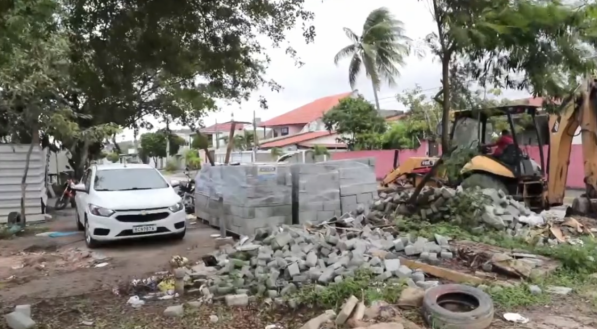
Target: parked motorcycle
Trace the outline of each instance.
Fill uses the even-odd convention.
[[[70,178],[68,179],[67,179],[64,185],[64,189],[62,194],[61,195],[56,201],[54,208],[57,210],[61,210],[66,208],[67,204],[70,203],[72,208],[76,208],[75,199],[75,192],[72,188],[71,185],[76,183],[75,179]]]
[[[181,196],[186,212],[190,213],[194,212],[195,204],[194,194],[195,190],[195,183],[194,179],[190,175],[187,167],[184,173],[188,179],[186,183],[180,185],[178,191],[179,196]]]

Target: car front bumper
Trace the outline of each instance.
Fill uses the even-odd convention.
[[[155,209],[157,210],[139,211],[118,211],[109,217],[104,217],[87,214],[90,234],[93,239],[100,241],[105,241],[147,237],[182,233],[186,228],[186,214],[184,209],[174,213],[166,209]],[[139,227],[155,227],[154,231],[136,232]]]

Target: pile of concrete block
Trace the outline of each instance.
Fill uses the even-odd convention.
[[[367,225],[358,233],[329,227],[322,232],[314,233],[301,227],[284,226],[273,229],[260,229],[256,235],[249,239],[243,239],[235,245],[225,245],[211,255],[215,258],[216,268],[202,264],[192,267],[188,273],[191,287],[209,287],[201,292],[206,295],[259,295],[268,297],[277,302],[284,303],[283,297],[289,297],[303,285],[314,284],[321,288],[328,284],[340,282],[354,275],[357,271],[365,269],[374,275],[373,279],[377,282],[405,284],[414,287],[427,288],[438,285],[438,281],[426,281],[424,272],[417,270],[412,270],[400,262],[399,255],[409,242],[403,237],[397,237],[391,233]]]
[[[417,199],[411,205],[410,200],[413,190],[379,192],[379,198],[371,207],[371,212],[368,217],[375,218],[389,217],[413,221],[425,221],[432,222],[447,221],[462,225],[471,225],[472,231],[480,233],[487,228],[505,231],[509,236],[526,237],[530,232],[530,227],[544,224],[545,220],[541,214],[537,214],[528,209],[524,204],[514,199],[500,190],[486,189],[463,190],[462,188],[453,189],[446,187],[438,188],[424,187]]]
[[[221,227],[223,223],[228,231],[242,235],[253,235],[256,229],[285,224],[320,223],[357,209],[367,209],[377,196],[377,186],[374,170],[374,159],[365,158],[357,161],[350,160],[303,164],[246,165],[238,166],[204,166],[196,176],[195,210],[197,217],[207,221],[214,226]]]
[[[340,184],[338,167],[326,164],[327,162],[313,164],[296,164],[292,165],[293,190],[293,205],[296,210],[296,217],[294,223],[301,224],[308,222],[321,222],[342,214],[339,188]]]
[[[292,186],[290,165],[277,165],[217,166],[213,167],[205,166],[198,174],[196,180],[196,192],[195,207],[197,216],[207,221],[214,226],[225,225],[227,230],[239,234],[252,234],[256,229],[275,225],[292,224]]]

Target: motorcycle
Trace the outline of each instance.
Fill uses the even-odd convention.
[[[65,183],[63,192],[60,197],[56,200],[55,207],[54,205],[55,210],[60,210],[65,209],[68,203],[70,203],[72,208],[76,208],[75,199],[75,192],[72,188],[71,186],[77,182],[72,178],[68,178]]]
[[[195,202],[194,197],[195,187],[195,183],[194,179],[190,176],[188,168],[184,172],[188,179],[185,183],[180,185],[178,191],[179,196],[182,198],[183,204],[187,213],[191,213],[194,212]]]

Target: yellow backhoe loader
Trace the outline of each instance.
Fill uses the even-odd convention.
[[[597,80],[591,79],[580,86],[575,94],[562,102],[558,114],[546,115],[539,113],[539,107],[526,105],[497,107],[478,111],[454,111],[454,121],[452,125],[451,138],[453,145],[458,143],[458,136],[477,135],[478,146],[486,145],[495,134],[491,125],[491,117],[506,116],[514,143],[507,146],[499,156],[490,155],[487,151],[475,156],[463,166],[461,173],[463,180],[459,183],[465,188],[475,187],[499,189],[513,196],[534,210],[546,209],[552,206],[563,205],[573,137],[579,126],[582,140],[586,191],[581,197],[574,200],[572,210],[578,213],[585,214],[597,212]],[[412,185],[419,184],[424,176],[440,158],[434,157],[414,157],[407,160],[385,177],[382,184],[387,185],[396,181],[405,180]],[[544,154],[543,148],[539,147],[540,163],[536,163],[519,147],[520,137],[516,132],[514,121],[516,117],[524,114],[529,115],[533,124],[532,131],[526,130],[525,134],[532,133],[538,145],[549,145],[549,151]],[[437,185],[446,181],[441,169],[427,185]],[[474,122],[477,126],[472,128],[469,122]]]

